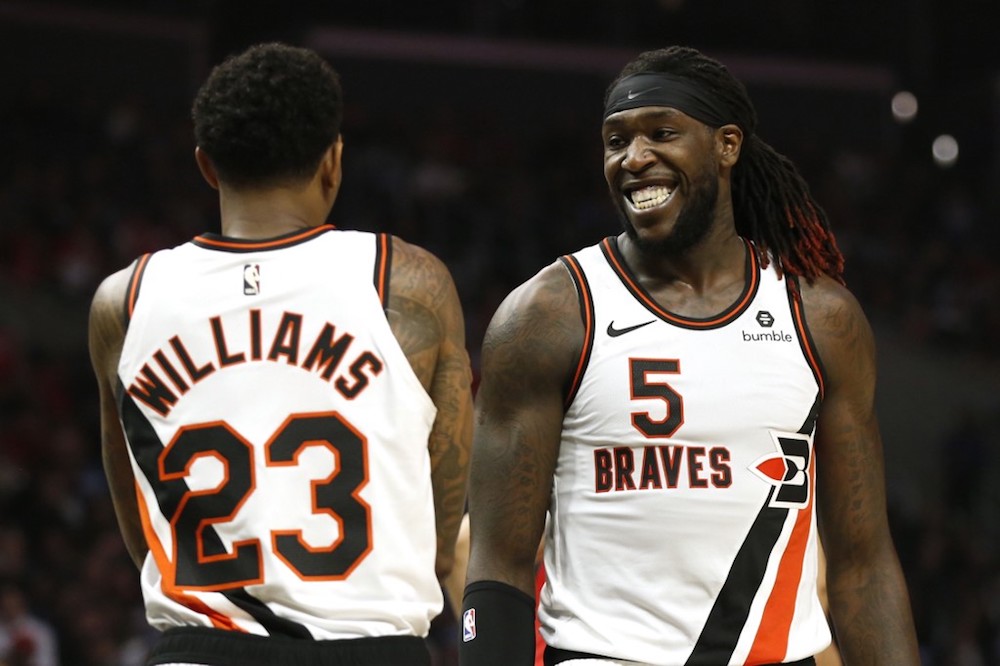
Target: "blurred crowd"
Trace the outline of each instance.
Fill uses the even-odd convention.
[[[155,106],[136,98],[98,99],[60,93],[39,82],[0,99],[0,398],[0,666],[131,666],[140,664],[151,634],[144,621],[136,572],[120,541],[101,466],[97,397],[87,352],[87,310],[97,282],[144,252],[182,242],[200,232],[217,230],[216,199],[197,173],[186,109]],[[423,115],[349,107],[345,125],[345,176],[332,221],[340,227],[387,230],[434,250],[452,269],[464,304],[473,364],[489,317],[508,290],[555,258],[619,230],[602,178],[597,129],[578,121],[540,117],[532,128],[506,126],[502,117],[444,107]],[[848,261],[848,282],[883,335],[901,344],[940,349],[943,353],[984,363],[1000,362],[1000,269],[995,178],[974,179],[876,149],[794,155],[830,215]],[[951,464],[939,465],[943,498],[916,512],[892,505],[892,526],[908,580],[926,665],[986,666],[1000,662],[1000,552],[995,546],[997,518],[986,471],[993,464],[986,413],[958,416],[947,439],[927,445]],[[454,663],[454,621],[445,610],[431,635],[438,665]]]

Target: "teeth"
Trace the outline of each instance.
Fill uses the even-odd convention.
[[[636,209],[643,210],[655,207],[665,202],[673,192],[666,187],[657,185],[643,188],[635,191],[631,193],[630,198]]]

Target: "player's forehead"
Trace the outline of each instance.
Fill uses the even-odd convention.
[[[602,124],[602,130],[607,132],[639,124],[652,123],[690,123],[699,122],[679,109],[668,106],[646,106],[627,109],[613,113],[606,117]]]

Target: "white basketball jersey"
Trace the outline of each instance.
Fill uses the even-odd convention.
[[[562,259],[578,287],[588,339],[569,396],[551,501],[544,562],[547,576],[539,611],[543,639],[555,648],[663,666],[776,663],[818,654],[831,640],[816,590],[817,561],[813,435],[823,378],[790,279],[780,279],[772,267],[763,270],[748,243],[746,288],[735,304],[715,317],[691,320],[661,309],[626,266],[614,237]]]
[[[158,630],[180,625],[208,626],[258,634],[323,639],[425,634],[444,602],[435,571],[436,536],[427,440],[436,411],[391,331],[384,312],[392,241],[384,235],[338,230],[326,225],[267,241],[233,240],[209,233],[181,246],[142,257],[136,264],[126,306],[130,316],[119,367],[121,417],[126,432],[149,553],[140,574],[148,619]]]

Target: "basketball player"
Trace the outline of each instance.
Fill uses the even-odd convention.
[[[471,376],[460,306],[450,273],[434,255],[392,236],[335,229],[326,222],[340,187],[342,96],[337,73],[315,52],[280,44],[257,45],[214,68],[192,105],[198,165],[207,182],[220,193],[221,233],[206,233],[178,247],[146,255],[104,281],[93,299],[90,330],[92,360],[100,388],[104,460],[122,532],[138,566],[149,623],[163,632],[147,664],[331,665],[344,664],[415,665],[431,663],[424,636],[444,604],[439,579],[448,573],[463,507],[471,426]]]
[[[552,263],[507,297],[490,323],[484,344],[470,482],[471,549],[460,644],[462,666],[532,664],[534,552],[544,530],[546,579],[538,611],[548,664],[635,665],[809,664],[832,640],[817,591],[818,531],[827,551],[829,604],[845,664],[917,665],[915,634],[905,584],[888,528],[880,437],[874,410],[875,367],[872,331],[857,301],[842,284],[843,261],[825,216],[794,166],[755,134],[756,114],[744,87],[722,64],[691,48],[673,47],[642,54],[626,66],[607,91],[602,129],[605,177],[626,230]]]

